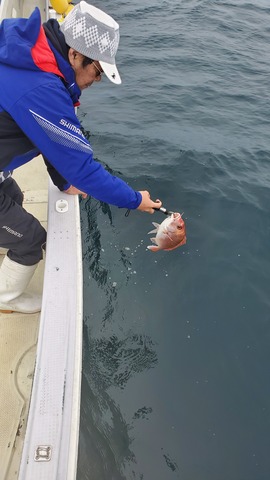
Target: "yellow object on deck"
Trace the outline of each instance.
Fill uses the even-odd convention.
[[[65,18],[69,12],[73,9],[73,5],[70,5],[71,0],[50,0],[50,2],[52,6],[57,13],[61,14],[63,18]]]

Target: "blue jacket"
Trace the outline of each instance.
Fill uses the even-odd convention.
[[[65,55],[61,54],[47,37],[44,28],[41,24],[40,11],[36,8],[29,19],[5,19],[0,25],[0,171],[5,172],[15,169],[41,153],[64,179],[63,189],[67,189],[70,184],[99,200],[121,207],[136,209],[141,201],[141,194],[135,191],[119,178],[111,175],[98,162],[94,161],[92,148],[83,134],[73,106],[78,104],[78,99],[81,93],[75,81],[74,73]]]

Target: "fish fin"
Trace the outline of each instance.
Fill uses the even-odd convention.
[[[149,239],[153,242],[151,243],[153,243],[157,245],[157,242],[155,237]]]
[[[152,222],[153,225],[158,229],[160,225],[161,224],[155,223],[157,222]]]
[[[149,230],[148,234],[157,233],[157,229],[155,229],[150,231]]]
[[[157,246],[151,245],[152,246],[147,246],[147,249],[152,250],[150,251],[156,252],[160,250],[161,249]]]

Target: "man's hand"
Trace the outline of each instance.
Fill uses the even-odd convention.
[[[142,198],[141,204],[137,207],[138,210],[146,212],[152,214],[155,212],[154,208],[158,208],[159,209],[162,205],[162,203],[158,198],[155,202],[151,200],[150,195],[151,194],[147,191],[140,191]]]
[[[88,195],[85,193],[79,190],[75,187],[71,185],[68,189],[64,191],[66,193],[71,195],[75,195],[79,194],[82,195],[82,198],[86,199]]]

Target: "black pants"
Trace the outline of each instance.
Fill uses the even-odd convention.
[[[42,249],[45,248],[46,238],[46,232],[37,219],[22,207],[23,195],[18,185],[14,179],[10,177],[0,184],[0,246],[8,249],[8,257],[12,260],[20,264],[29,266],[37,263],[42,259],[43,255]]]

